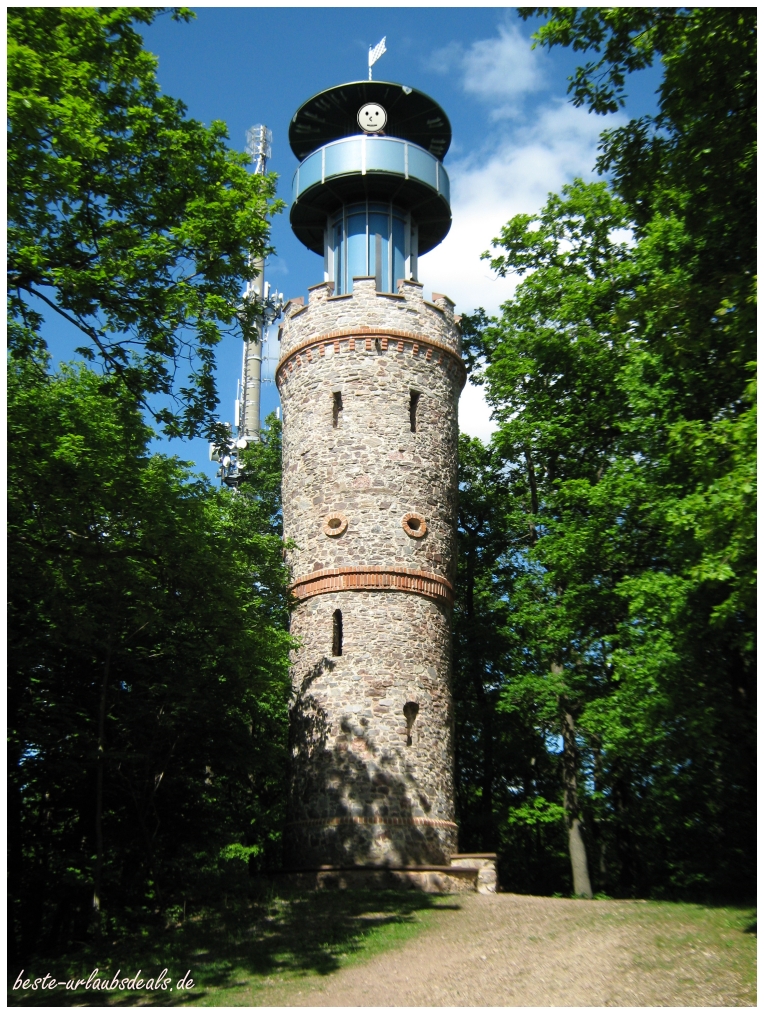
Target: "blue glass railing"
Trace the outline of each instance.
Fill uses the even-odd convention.
[[[450,206],[450,182],[446,171],[441,162],[426,150],[410,142],[395,138],[366,135],[359,135],[337,140],[315,151],[302,162],[294,174],[292,187],[293,201],[310,188],[338,176],[382,172],[398,175],[406,179],[413,179],[425,184],[442,196]]]

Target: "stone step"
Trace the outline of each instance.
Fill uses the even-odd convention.
[[[330,889],[389,888],[395,889],[406,888],[436,894],[448,894],[480,891],[479,879],[481,871],[477,866],[467,867],[440,865],[419,865],[395,867],[342,867],[324,866],[312,869],[277,871],[268,876],[280,884],[286,884],[300,890]]]
[[[450,857],[451,869],[477,869],[477,884],[476,889],[478,893],[496,893],[498,886],[496,867],[497,854],[493,853],[457,853]]]

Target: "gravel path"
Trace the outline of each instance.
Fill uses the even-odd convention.
[[[431,927],[398,949],[346,969],[282,1002],[296,1006],[755,1006],[755,996],[720,952],[704,951],[696,928],[680,920],[657,923],[649,907],[636,902],[601,901],[591,902],[501,894],[460,896],[454,908],[437,914]]]

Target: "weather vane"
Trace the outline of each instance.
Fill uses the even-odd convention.
[[[369,70],[369,81],[372,81],[372,67],[377,61],[386,51],[385,41],[387,37],[383,37],[381,41],[374,47],[369,48],[368,66]]]

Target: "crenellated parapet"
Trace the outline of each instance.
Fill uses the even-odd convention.
[[[462,370],[459,318],[454,316],[454,303],[446,296],[434,293],[432,301],[424,300],[420,283],[409,280],[399,280],[397,293],[376,292],[374,277],[353,278],[353,292],[346,295],[334,296],[334,282],[324,282],[309,288],[309,303],[304,304],[302,298],[290,300],[285,310],[285,319],[279,330],[280,350],[279,372],[286,365],[293,354],[338,340],[348,341],[354,337],[387,339],[386,345],[394,351],[400,341],[406,343],[410,351],[418,344],[417,352],[427,357],[429,361],[440,352],[452,354],[453,364]]]
[[[349,586],[350,578],[337,576],[344,567],[366,568],[353,587],[384,587],[379,569],[387,572],[388,587],[432,595],[449,604],[453,599],[455,539],[458,398],[466,375],[459,353],[459,332],[450,299],[439,295],[431,304],[422,299],[421,286],[404,282],[399,297],[378,297],[372,279],[356,279],[353,296],[336,300],[327,283],[313,288],[308,305],[293,304],[282,331],[282,353],[276,374],[284,413],[284,449],[283,470],[285,533],[298,544],[289,554],[296,594],[303,598],[310,589]],[[447,581],[447,588],[421,581],[420,573]],[[318,571],[327,571],[326,581],[304,580]],[[327,527],[334,517],[339,527],[333,531]],[[406,518],[416,518],[416,531]]]

